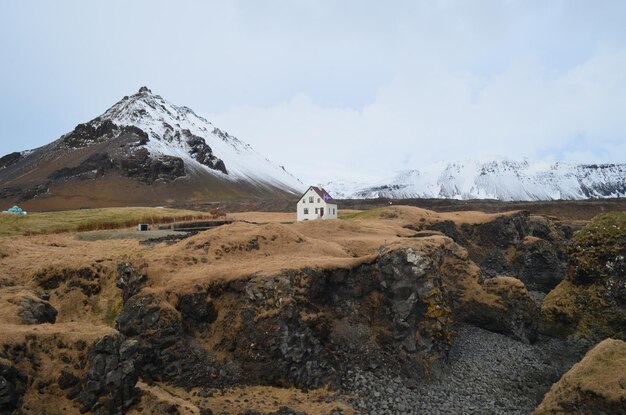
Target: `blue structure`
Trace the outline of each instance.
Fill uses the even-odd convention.
[[[8,213],[20,215],[27,215],[27,212],[23,210],[19,207],[16,205],[6,210],[1,213]]]

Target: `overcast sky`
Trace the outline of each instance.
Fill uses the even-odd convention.
[[[272,0],[256,1],[18,1],[0,0],[0,154],[44,145],[105,111],[109,106],[145,85],[175,104],[188,106],[310,183],[336,177],[369,178],[433,162],[498,155],[507,157],[595,162],[626,162],[626,0],[451,1]]]

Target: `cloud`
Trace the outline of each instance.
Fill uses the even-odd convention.
[[[317,104],[307,95],[301,92],[290,100],[271,107],[233,107],[226,111],[206,115],[215,123],[248,140],[273,159],[283,160],[292,171],[307,178],[342,176],[359,177],[384,174],[397,169],[419,168],[422,164],[462,158],[496,155],[515,158],[523,157],[571,160],[584,155],[587,162],[626,161],[626,119],[623,115],[626,101],[626,49],[601,50],[582,63],[562,73],[549,72],[539,61],[529,59],[516,62],[497,75],[487,79],[428,63],[408,66],[389,82],[378,89],[372,102],[359,110],[346,107],[331,107]]]

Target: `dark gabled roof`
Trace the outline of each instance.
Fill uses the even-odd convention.
[[[328,192],[324,189],[320,187],[315,186],[311,186],[300,196],[300,200],[310,189],[313,189],[326,203],[337,205],[337,203]]]

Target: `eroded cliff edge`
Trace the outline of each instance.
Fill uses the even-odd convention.
[[[116,413],[127,411],[157,411],[167,407],[199,413],[218,409],[212,399],[177,402],[175,390],[201,392],[208,388],[278,387],[309,391],[327,390],[324,411],[351,412],[349,397],[341,397],[343,376],[350,371],[369,371],[381,367],[410,382],[428,382],[447,366],[446,358],[455,339],[455,322],[467,322],[529,344],[538,337],[539,315],[537,304],[520,279],[538,261],[553,261],[540,252],[563,252],[567,239],[559,223],[519,212],[502,215],[469,214],[445,216],[415,208],[398,207],[367,212],[347,220],[321,223],[253,225],[239,222],[202,233],[171,245],[139,246],[134,241],[89,243],[64,237],[34,237],[22,244],[37,244],[40,249],[26,267],[20,260],[20,242],[7,249],[5,295],[18,290],[38,308],[57,310],[55,321],[26,322],[15,304],[3,311],[14,320],[4,326],[2,361],[12,389],[6,408],[38,408],[44,397],[69,411]],[[557,261],[549,280],[561,279],[561,262]],[[529,245],[547,245],[550,249],[528,249]],[[495,269],[488,256],[499,258]],[[323,409],[308,409],[310,414]]]

